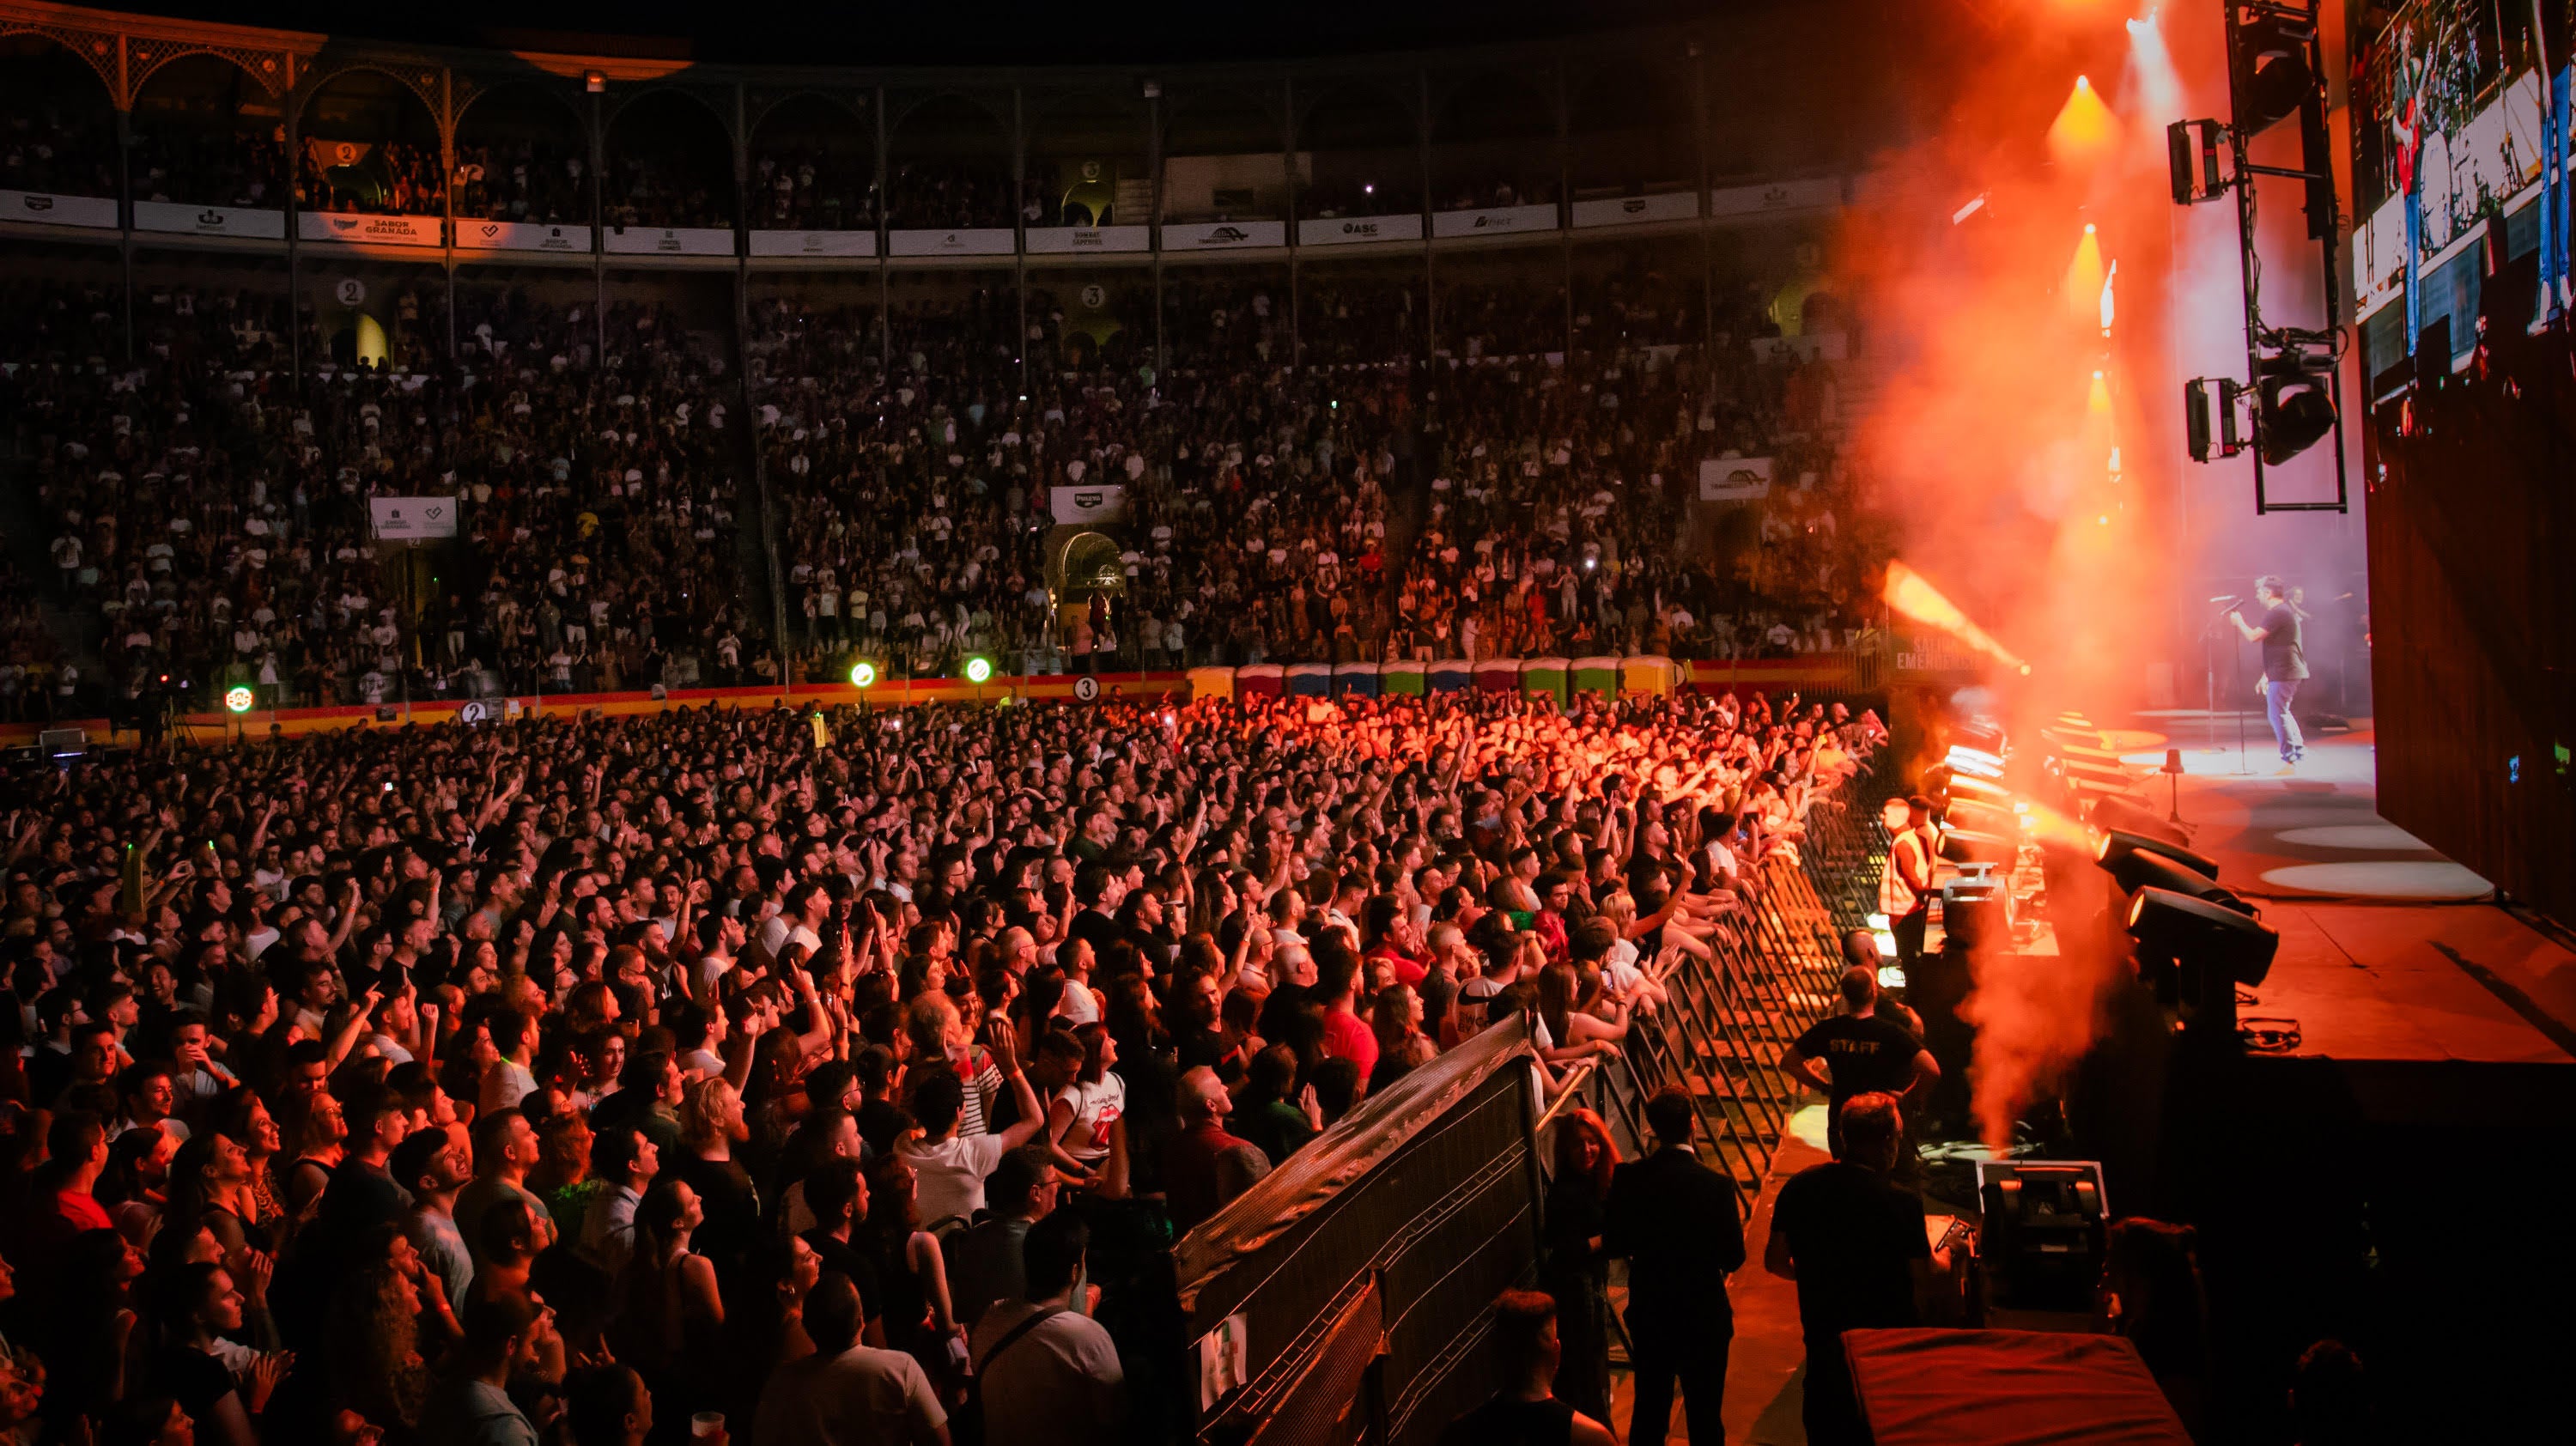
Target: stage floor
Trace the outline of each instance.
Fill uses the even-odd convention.
[[[2167,746],[2180,748],[2185,771],[2179,782],[2151,775],[2141,789],[2160,809],[2177,808],[2196,849],[2221,861],[2221,882],[2255,901],[2283,941],[2270,976],[2239,1013],[2246,1020],[2295,1021],[2299,1043],[2282,1057],[2339,1061],[2372,1117],[2432,1119],[2459,1106],[2465,1065],[2483,1094],[2525,1070],[2556,1072],[2576,1062],[2576,950],[2496,904],[2490,884],[2377,815],[2372,736],[2367,726],[2310,739],[2304,762],[2284,777],[2267,727],[2254,715],[2240,765],[2232,715],[2221,715],[2216,730],[2196,713],[2136,720],[2139,727],[2167,732],[2169,741],[2123,753],[2133,768],[2161,768]]]

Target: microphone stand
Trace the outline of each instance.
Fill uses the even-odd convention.
[[[2234,772],[2238,775],[2247,774],[2247,728],[2241,688],[2243,669],[2243,633],[2231,627],[2234,638],[2231,687],[2236,690],[2238,701],[2234,711],[2238,721],[2238,766]],[[2242,598],[2231,598],[2221,605],[2221,611],[2211,619],[2204,633],[2206,652],[2219,623],[2226,620],[2230,611],[2241,603]],[[2214,658],[2209,662],[2206,674],[2211,692],[2209,714],[2212,750],[2218,751],[2215,734],[2214,663]]]

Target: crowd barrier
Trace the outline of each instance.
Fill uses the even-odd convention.
[[[1542,697],[1568,708],[1578,698],[1669,694],[1677,690],[1786,692],[1847,697],[1877,691],[1880,673],[1866,654],[1810,654],[1776,659],[1687,661],[1644,655],[1346,663],[1261,664],[1173,671],[995,676],[978,685],[953,676],[918,678],[883,677],[866,690],[844,681],[758,686],[456,698],[308,708],[254,707],[245,712],[191,711],[173,716],[173,729],[200,742],[388,724],[482,721],[558,711],[619,716],[685,707],[898,706],[938,702],[1059,700],[1084,702],[1084,678],[1097,686],[1090,699],[1245,697],[1412,697],[1470,691]],[[0,724],[0,746],[28,746],[47,728],[82,728],[98,743],[121,735],[106,718]]]
[[[1490,1333],[1494,1297],[1536,1276],[1550,1125],[1578,1105],[1600,1113],[1625,1159],[1647,1152],[1644,1101],[1668,1084],[1688,1090],[1700,1115],[1703,1160],[1736,1180],[1739,1210],[1747,1219],[1804,1088],[1782,1066],[1787,1046],[1834,1005],[1841,930],[1862,926],[1887,843],[1874,806],[1883,789],[1866,780],[1810,807],[1802,839],[1764,860],[1758,894],[1713,943],[1709,961],[1687,956],[1658,975],[1670,1002],[1633,1022],[1623,1051],[1575,1067],[1543,1099],[1523,1021],[1507,1020],[1396,1082],[1176,1245],[1174,1261],[1190,1355],[1179,1374],[1194,1385],[1198,1446],[1428,1446],[1451,1420],[1500,1386]]]

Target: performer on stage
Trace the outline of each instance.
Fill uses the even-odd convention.
[[[2263,672],[2261,691],[2265,699],[2267,717],[2284,763],[2278,775],[2289,776],[2304,756],[2304,741],[2291,707],[2301,682],[2309,677],[2302,646],[2302,611],[2289,599],[2282,578],[2267,574],[2255,580],[2255,599],[2265,610],[2258,626],[2247,622],[2241,609],[2231,609],[2227,616],[2245,639],[2262,644]]]

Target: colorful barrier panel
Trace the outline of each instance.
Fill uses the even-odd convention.
[[[1236,690],[1236,669],[1223,667],[1204,667],[1190,669],[1187,675],[1191,700],[1214,698],[1233,698]]]
[[[1385,664],[1380,670],[1380,691],[1383,696],[1396,697],[1417,697],[1426,695],[1429,678],[1427,665],[1419,661],[1398,661]]]
[[[1277,698],[1285,693],[1285,669],[1279,664],[1253,664],[1236,670],[1236,690],[1241,696],[1257,698]]]
[[[1677,669],[1672,659],[1656,655],[1634,655],[1620,662],[1621,690],[1625,694],[1664,695],[1674,691]]]
[[[1514,659],[1489,659],[1475,665],[1474,686],[1478,691],[1507,693],[1519,691],[1521,663]]]
[[[1525,696],[1549,698],[1562,711],[1569,703],[1568,671],[1570,662],[1562,657],[1547,656],[1521,660],[1519,679],[1520,690]]]
[[[1350,694],[1373,698],[1381,695],[1382,681],[1380,665],[1370,662],[1356,662],[1336,665],[1332,671],[1331,688],[1334,695]]]
[[[1307,697],[1325,697],[1331,692],[1332,665],[1320,663],[1298,663],[1289,665],[1285,669],[1286,691],[1290,696]]]
[[[1471,663],[1463,659],[1433,660],[1427,667],[1427,687],[1429,692],[1440,693],[1463,691],[1471,687],[1474,669]]]
[[[1571,693],[1590,694],[1606,699],[1615,699],[1620,692],[1621,680],[1620,659],[1609,656],[1593,656],[1575,659],[1571,665],[1569,682]]]

